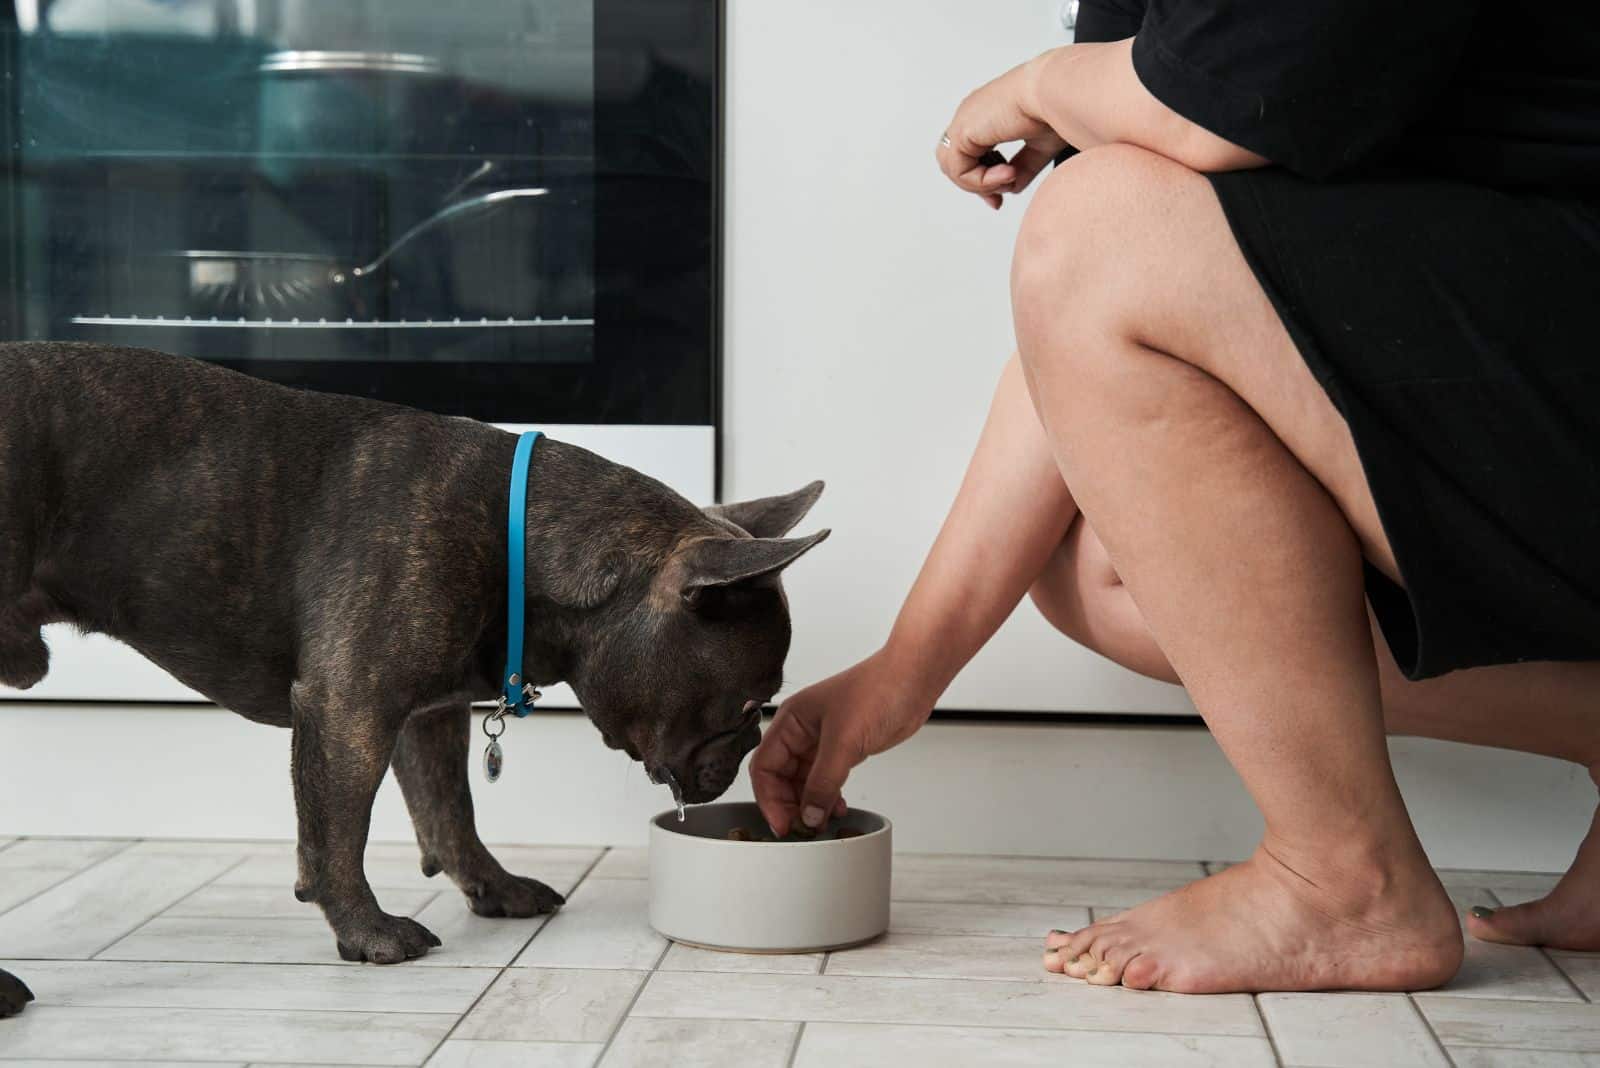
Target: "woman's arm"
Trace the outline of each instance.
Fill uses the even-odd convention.
[[[1061,543],[1078,511],[1062,479],[1027,390],[1019,360],[1014,355],[1004,368],[988,417],[956,498],[887,639],[882,655],[900,680],[929,710],[957,675],[1012,613]]]
[[[838,806],[841,787],[854,765],[909,738],[924,724],[942,691],[1007,618],[1043,570],[1076,515],[1076,507],[1054,463],[1043,429],[1033,410],[1019,362],[1013,357],[1002,375],[986,423],[958,495],[883,648],[851,668],[796,693],[784,702],[751,762],[752,784],[764,816],[777,834],[786,834],[796,816],[811,815],[813,827]]]
[[[1024,107],[1040,117],[1072,146],[1083,149],[1109,143],[1130,144],[1153,151],[1203,173],[1265,166],[1268,160],[1215,134],[1169,108],[1146,89],[1133,68],[1132,40],[1067,46],[1044,53],[1029,64]]]
[[[1146,89],[1133,68],[1131,39],[1116,42],[1074,44],[1051,50],[974,91],[962,103],[945,134],[950,143],[939,147],[939,167],[952,181],[998,208],[1001,194],[1021,192],[1065,146],[1086,149],[1109,143],[1132,144],[1163,155],[1198,171],[1209,172],[1257,167],[1270,161],[1207,130],[1169,108]],[[1021,140],[1026,144],[1008,163],[988,164],[983,159],[995,146]]]

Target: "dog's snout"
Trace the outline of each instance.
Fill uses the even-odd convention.
[[[697,804],[711,801],[722,795],[735,780],[744,757],[758,745],[761,737],[758,706],[746,723],[738,729],[712,738],[695,751],[691,759],[690,774],[687,778],[686,796]]]

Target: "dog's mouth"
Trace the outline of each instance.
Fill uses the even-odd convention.
[[[688,803],[705,803],[721,795],[731,783],[744,756],[759,743],[762,702],[751,700],[744,705],[740,718],[734,726],[702,739],[679,761],[643,761],[647,774],[653,782],[670,785],[677,784],[677,797]]]

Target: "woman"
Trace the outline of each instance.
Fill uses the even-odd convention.
[[[949,682],[1027,593],[1062,633],[1141,673],[1183,684],[1265,815],[1266,836],[1250,860],[1124,914],[1046,939],[1045,967],[1095,983],[1190,992],[1428,988],[1449,979],[1462,959],[1459,921],[1416,838],[1388,763],[1385,730],[1551,755],[1600,771],[1600,360],[1590,334],[1600,279],[1600,31],[1594,15],[1542,4],[1505,26],[1449,0],[1395,6],[1370,1],[1084,0],[1077,44],[1046,53],[968,96],[937,149],[945,176],[995,207],[1072,149],[1035,194],[1017,243],[1011,284],[1019,352],[1005,369],[963,487],[884,647],[855,666],[788,699],[751,764],[758,799],[774,829],[822,821],[854,765],[915,733]],[[1567,875],[1544,900],[1469,916],[1470,934],[1495,941],[1600,950],[1600,822]],[[1008,162],[991,150],[1023,140]]]

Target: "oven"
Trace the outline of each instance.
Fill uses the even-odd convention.
[[[697,502],[714,499],[718,448],[721,3],[713,0],[308,0],[10,0],[1,45],[0,336],[141,345],[198,358],[284,384],[387,400],[518,428],[532,425],[660,477]],[[196,696],[119,644],[51,628],[52,674],[27,699],[194,700]]]

